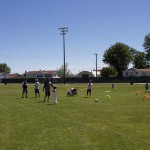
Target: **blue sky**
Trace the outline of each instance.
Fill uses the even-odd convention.
[[[117,42],[121,42],[140,51],[144,51],[143,46],[142,45],[146,34],[150,33],[150,21],[149,17],[150,11],[149,7],[150,5],[150,0],[0,0],[0,63],[6,63],[11,69],[12,73],[24,73],[24,71],[39,70],[39,69],[46,70],[54,70],[60,68],[63,64],[63,44],[62,37],[59,30],[60,27],[68,27],[68,31],[65,36],[66,42],[66,61],[69,65],[69,69],[74,73],[85,70],[89,71],[95,69],[96,61],[95,53],[98,53],[98,68],[101,68],[106,65],[102,62],[104,51]]]

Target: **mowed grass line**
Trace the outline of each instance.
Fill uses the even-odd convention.
[[[147,100],[143,101],[144,91],[144,85],[137,85],[117,84],[117,90],[109,92],[111,85],[109,84],[102,84],[94,84],[91,97],[86,98],[86,84],[56,84],[57,87],[58,105],[53,105],[52,102],[43,103],[44,94],[42,90],[43,85],[41,85],[41,98],[34,98],[34,89],[33,84],[29,85],[29,94],[28,98],[21,99],[21,91],[22,93],[21,85],[17,84],[0,85],[0,132],[1,130],[0,139],[0,149],[3,150],[19,149],[24,150],[28,149],[41,150],[47,150],[51,149],[58,150],[100,150],[98,149],[107,150],[145,150],[149,149],[150,141],[150,101]],[[70,97],[66,97],[67,88],[68,89],[72,87],[76,87],[78,90],[78,96]],[[136,96],[136,91],[142,91],[143,95]],[[106,95],[111,95],[111,100],[110,102]],[[100,100],[95,104],[95,99]]]

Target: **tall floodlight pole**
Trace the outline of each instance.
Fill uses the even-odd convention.
[[[59,34],[63,35],[63,49],[64,63],[64,75],[63,73],[64,84],[66,83],[65,79],[66,81],[65,77],[65,73],[66,75],[65,70],[66,70],[65,65],[66,67],[65,62],[65,35],[67,31],[68,33],[68,27],[62,27],[64,28],[59,28],[59,29],[61,33]]]
[[[95,53],[96,57],[96,79],[97,77],[97,55],[99,54]]]

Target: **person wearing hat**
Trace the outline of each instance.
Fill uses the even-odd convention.
[[[38,94],[39,98],[40,96],[39,88],[40,84],[38,80],[39,79],[35,79],[35,95],[36,99]]]

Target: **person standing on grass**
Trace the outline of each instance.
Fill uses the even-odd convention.
[[[145,85],[145,93],[149,92],[149,84],[147,82]]]
[[[38,80],[39,79],[35,79],[35,95],[36,99],[38,94],[39,98],[40,96],[39,88],[40,84]]]
[[[54,89],[54,87],[51,82],[50,79],[46,79],[48,80],[44,83],[43,91],[45,91],[44,103],[46,101],[46,97],[48,102],[49,101],[50,95],[50,89],[51,85]]]
[[[22,98],[24,98],[24,93],[26,98],[27,98],[28,90],[28,84],[26,78],[22,83],[22,90],[23,88],[22,94]]]
[[[116,91],[115,83],[112,83],[112,89],[115,89]]]
[[[91,97],[92,85],[93,85],[91,79],[88,83],[87,88],[87,96],[90,95]]]

